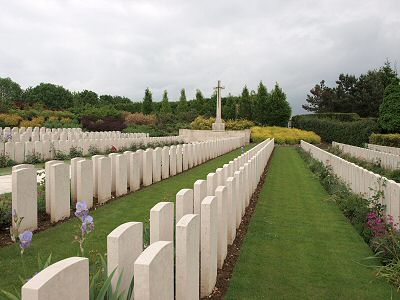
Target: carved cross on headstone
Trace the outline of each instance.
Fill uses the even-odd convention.
[[[218,82],[217,87],[214,87],[214,90],[216,90],[217,96],[216,114],[216,123],[220,123],[222,122],[221,113],[222,109],[221,92],[222,89],[225,89],[225,87],[221,86],[221,82],[219,79]]]

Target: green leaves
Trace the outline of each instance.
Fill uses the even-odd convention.
[[[385,130],[389,132],[400,132],[400,84],[395,83],[390,85],[386,88],[385,93],[384,99],[379,109],[380,114],[379,119],[379,123],[381,127]]]
[[[123,277],[123,272],[119,274],[117,282],[114,290],[112,287],[112,280],[115,275],[116,269],[114,269],[108,276],[107,271],[107,264],[104,258],[99,254],[100,266],[97,271],[93,276],[90,282],[90,288],[89,292],[90,300],[130,300],[132,296],[133,292],[134,284],[134,278],[131,279],[130,284],[127,290],[121,290],[121,285]]]

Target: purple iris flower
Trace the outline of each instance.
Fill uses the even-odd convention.
[[[87,201],[81,201],[81,202],[77,202],[76,207],[76,209],[75,216],[82,219],[83,218],[88,215]]]
[[[93,230],[94,230],[94,221],[92,216],[88,215],[87,215],[82,218],[82,225],[81,227],[82,233],[88,233]]]
[[[25,250],[26,249],[31,245],[33,234],[31,231],[25,231],[19,235],[20,245],[21,249]]]

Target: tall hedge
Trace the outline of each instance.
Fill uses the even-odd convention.
[[[378,125],[373,119],[362,119],[358,121],[346,122],[342,122],[337,120],[325,118],[318,118],[307,116],[297,116],[292,119],[292,126],[304,130],[313,131],[321,137],[324,142],[330,143],[334,141],[354,145],[361,146],[369,141],[369,137],[373,132],[378,130]]]
[[[400,86],[398,83],[394,83],[389,85],[385,90],[384,100],[380,106],[379,113],[380,111],[379,119],[379,123],[382,128],[388,132],[392,133],[396,133],[400,132]]]
[[[383,146],[396,147],[400,148],[400,134],[372,134],[370,137],[369,142],[372,144],[382,145]]]
[[[361,120],[360,116],[356,113],[336,113],[332,112],[330,113],[318,113],[312,114],[298,115],[293,117],[293,119],[295,119],[303,117],[317,118],[322,119],[326,119],[326,118],[340,121],[347,122],[357,121]]]

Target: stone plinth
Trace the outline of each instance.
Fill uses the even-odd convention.
[[[213,123],[212,126],[212,131],[216,131],[218,132],[225,131],[225,123],[221,123],[217,122],[215,123]]]

